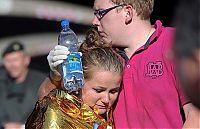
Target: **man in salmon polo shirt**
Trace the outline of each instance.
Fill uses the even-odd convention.
[[[123,83],[123,87],[118,100],[114,113],[115,124],[117,129],[147,128],[181,128],[185,126],[194,128],[193,127],[198,121],[198,113],[184,94],[175,75],[175,69],[174,60],[170,58],[170,54],[173,43],[174,33],[174,28],[166,27],[162,26],[162,24],[159,20],[152,26],[150,22],[150,15],[153,10],[154,0],[95,0],[94,5],[94,12],[95,16],[92,23],[97,27],[102,38],[108,42],[112,43],[113,46],[123,48],[124,52],[123,57],[126,57],[126,64],[124,70]],[[182,117],[180,108],[184,110],[185,116],[185,122]]]

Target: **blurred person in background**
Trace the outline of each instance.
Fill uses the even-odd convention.
[[[174,46],[174,53],[177,60],[177,72],[179,76],[181,84],[183,88],[185,93],[187,94],[191,101],[197,108],[198,109],[195,109],[200,111],[200,11],[199,13],[200,1],[198,0],[194,0],[190,1],[186,0],[182,0],[179,5],[176,12],[174,24],[176,25],[177,29],[176,34],[176,38]],[[200,114],[199,112],[199,117],[198,128],[200,128]],[[185,127],[189,127],[187,126],[185,125]]]
[[[37,92],[40,85],[43,80],[44,80],[45,76],[43,73],[35,70],[33,70],[28,67],[30,63],[31,59],[29,55],[25,52],[25,49],[23,44],[17,41],[14,41],[5,48],[2,54],[3,62],[3,67],[1,67],[0,72],[0,105],[1,103],[0,110],[0,122],[1,128],[8,129],[22,129],[27,118],[29,114],[30,114],[34,107],[34,105],[37,99]]]
[[[177,57],[177,61],[179,76],[181,80],[182,85],[186,93],[191,100],[193,104],[199,108],[200,108],[200,70],[199,72],[200,64],[200,14],[199,10],[200,4],[199,0],[193,0],[190,2],[186,0],[182,0],[178,9],[177,8],[177,13],[175,18],[175,25],[177,26],[176,41],[174,46],[175,54]]]

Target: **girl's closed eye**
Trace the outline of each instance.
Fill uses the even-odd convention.
[[[112,94],[118,93],[120,88],[116,88],[111,90],[108,92]]]
[[[102,89],[93,88],[94,91],[95,89],[95,92],[100,93],[106,90]]]

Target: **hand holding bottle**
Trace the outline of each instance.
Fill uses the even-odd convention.
[[[63,63],[66,58],[67,60],[67,56],[69,53],[69,51],[67,47],[59,45],[56,45],[49,53],[47,57],[48,63],[50,67],[51,71],[52,71],[56,74],[60,74],[61,76],[61,73],[59,73],[59,69],[58,66],[62,63]]]
[[[83,86],[84,82],[83,72],[81,55],[78,51],[78,40],[77,36],[71,28],[70,28],[68,20],[62,20],[61,23],[61,30],[58,37],[58,44],[64,46],[65,46],[69,49],[69,53],[67,58],[65,58],[66,56],[61,57],[66,59],[67,60],[63,60],[57,63],[56,64],[56,65],[60,63],[61,63],[60,68],[62,79],[62,85],[60,86],[64,87],[64,89],[68,91],[68,93],[74,92],[78,92]],[[58,58],[54,59],[57,60]]]

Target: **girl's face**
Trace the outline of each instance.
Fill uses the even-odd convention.
[[[85,84],[82,90],[82,98],[85,103],[95,109],[97,109],[99,114],[103,114],[110,109],[117,98],[117,97],[119,93],[121,81],[121,75],[114,72],[108,71],[97,71],[93,73],[93,78],[92,78],[89,80],[85,80]]]

